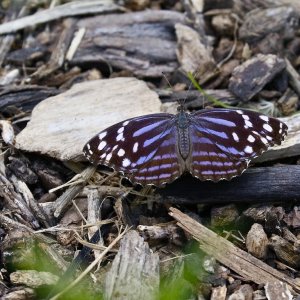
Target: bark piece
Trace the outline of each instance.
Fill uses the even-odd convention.
[[[170,215],[177,220],[179,226],[192,235],[199,243],[200,249],[212,256],[227,267],[233,270],[241,276],[258,284],[264,284],[278,280],[287,284],[292,289],[298,292],[300,291],[300,284],[294,279],[276,270],[244,251],[236,247],[229,241],[218,235],[185,214],[174,208],[170,208]]]
[[[121,7],[113,3],[114,2],[109,0],[105,1],[101,0],[97,1],[93,0],[87,0],[85,1],[74,1],[67,3],[51,8],[39,11],[33,15],[20,18],[16,20],[5,23],[0,25],[0,34],[11,33],[25,28],[44,23],[65,17],[70,16],[112,12],[120,11],[124,10]]]
[[[293,38],[298,27],[299,15],[291,6],[283,6],[279,7],[273,7],[265,9],[255,9],[249,12],[245,17],[245,21],[240,28],[239,33],[239,37],[247,42],[253,42],[261,39],[271,33],[279,33],[281,36],[281,40],[288,38]]]
[[[97,16],[80,20],[77,24],[78,28],[85,28],[86,32],[73,58],[70,62],[76,65],[87,64],[97,64],[101,63],[107,66],[129,71],[139,76],[156,77],[161,77],[163,72],[168,73],[174,71],[178,66],[176,55],[176,38],[174,32],[174,25],[177,23],[184,23],[184,15],[180,13],[169,11],[149,11],[129,13],[121,15],[112,14],[103,16]]]
[[[194,203],[222,203],[235,202],[248,203],[265,202],[263,203],[280,201],[285,202],[289,201],[293,202],[294,200],[299,198],[300,183],[298,179],[300,176],[300,165],[287,165],[289,166],[256,168],[247,170],[243,175],[230,181],[221,181],[217,183],[209,182],[202,182],[190,176],[183,176],[172,184],[167,185],[164,189],[158,189],[157,192],[162,197],[161,201],[169,201],[172,203],[179,203],[183,204]]]
[[[105,299],[130,299],[134,300],[147,299],[155,299],[158,297],[159,285],[159,258],[157,254],[153,254],[148,245],[135,231],[129,231],[124,237],[120,244],[120,249],[113,262],[110,271],[107,273],[105,285]]]
[[[256,223],[252,225],[250,230],[247,234],[246,241],[246,246],[249,253],[258,258],[263,260],[266,258],[268,247],[268,238],[262,226],[262,225]]]
[[[285,263],[289,266],[295,268],[299,268],[300,264],[300,260],[299,253],[298,249],[292,244],[278,235],[273,235],[270,240],[270,245],[276,254],[279,260],[283,261]]]
[[[189,72],[194,73],[196,72],[197,78],[203,78],[204,75],[214,70],[216,65],[214,59],[212,55],[212,49],[205,45],[196,31],[189,27],[185,25],[179,24],[175,25],[177,40],[177,57],[182,69],[185,73]]]
[[[69,91],[45,100],[35,107],[30,121],[25,128],[16,138],[16,147],[25,151],[38,152],[54,157],[60,160],[79,159],[83,159],[82,149],[86,142],[97,133],[111,125],[129,118],[150,113],[159,112],[160,108],[160,102],[158,96],[147,87],[145,83],[134,78],[117,78],[113,79],[99,80],[86,82],[74,85]]]
[[[230,80],[228,88],[231,92],[243,101],[248,101],[258,93],[268,83],[279,73],[284,69],[286,65],[284,60],[279,58],[275,55],[269,54],[267,55],[259,54],[254,57],[248,60],[241,65],[235,68]]]

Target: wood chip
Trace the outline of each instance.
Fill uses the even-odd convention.
[[[57,96],[46,99],[34,108],[31,119],[24,130],[16,137],[16,147],[23,150],[33,152],[39,152],[56,158],[60,160],[83,159],[82,152],[82,148],[88,140],[100,131],[120,121],[133,117],[146,114],[159,112],[161,103],[157,95],[147,87],[145,83],[134,78],[114,78],[116,79],[98,80],[86,82],[74,85],[70,90]]]
[[[159,258],[157,254],[153,254],[148,245],[138,234],[136,231],[129,231],[124,237],[121,242],[120,249],[113,262],[110,271],[107,273],[105,285],[105,299],[126,299],[139,300],[141,299],[150,300],[158,298],[159,286]]]
[[[272,54],[265,55],[263,54],[258,54],[258,55],[248,60],[239,66],[235,68],[231,77],[228,88],[231,92],[243,101],[248,101],[264,88],[263,87],[285,68],[286,64],[284,60]]]

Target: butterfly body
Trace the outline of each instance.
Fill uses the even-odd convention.
[[[111,126],[97,134],[84,147],[83,151],[88,160],[95,164],[107,165],[122,173],[134,182],[159,186],[173,181],[187,171],[201,180],[211,180],[216,182],[223,179],[228,180],[239,175],[247,168],[250,161],[275,144],[280,144],[287,133],[287,126],[279,120],[252,111],[229,109],[207,109],[192,113],[185,112],[181,104],[176,115],[163,113],[147,115],[129,119]]]

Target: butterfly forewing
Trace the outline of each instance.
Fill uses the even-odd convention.
[[[137,182],[143,184],[152,184],[158,186],[174,181],[178,177],[183,173],[183,170],[179,160],[178,153],[176,133],[177,128],[173,126],[170,132],[162,139],[162,143],[160,145],[157,149],[156,152],[152,158],[141,166],[136,171],[129,175],[129,177],[133,182]]]
[[[106,165],[114,168],[118,171],[129,173],[139,170],[141,165],[143,165],[152,159],[165,138],[169,135],[173,128],[174,119],[174,115],[168,114],[153,114],[140,117],[129,119],[114,125],[101,132],[92,138],[85,146],[83,151],[87,158],[93,163]]]
[[[210,110],[204,110],[191,115],[192,124],[195,126],[202,135],[208,138],[219,148],[219,152],[224,152],[227,156],[237,160],[247,160],[256,157],[275,144],[280,144],[287,132],[287,126],[277,119],[265,116],[252,111],[227,109],[214,109]]]

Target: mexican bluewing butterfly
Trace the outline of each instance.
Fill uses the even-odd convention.
[[[250,161],[275,144],[281,144],[287,133],[287,125],[278,120],[252,111],[235,109],[206,109],[189,114],[185,112],[181,104],[176,115],[164,113],[152,114],[129,119],[114,125],[102,131],[90,140],[84,147],[83,152],[90,162],[109,166],[122,173],[132,181],[142,184],[152,184],[158,186],[171,182],[187,171],[201,180],[211,180],[216,182],[223,179],[228,180],[241,174],[247,168]]]

